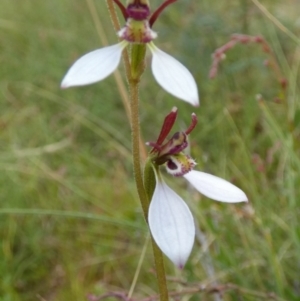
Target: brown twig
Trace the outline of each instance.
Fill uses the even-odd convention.
[[[191,286],[187,288],[184,288],[180,291],[170,291],[169,296],[174,298],[186,295],[193,295],[201,293],[212,294],[218,294],[222,295],[230,291],[234,291],[240,295],[246,295],[265,300],[282,301],[288,301],[282,298],[281,298],[272,292],[262,292],[241,287],[235,284],[229,283],[225,284],[209,285],[203,285],[198,283]],[[88,298],[89,301],[99,301],[109,297],[114,297],[123,301],[134,301],[138,299],[127,298],[126,293],[118,292],[111,292],[100,296],[89,295]],[[159,300],[159,295],[154,295],[149,297],[138,300],[140,301],[154,301]]]
[[[261,45],[262,51],[269,55],[269,60],[265,61],[265,65],[270,66],[274,71],[283,90],[285,90],[287,86],[287,80],[283,76],[275,56],[271,48],[267,42],[263,37],[259,36],[253,36],[241,34],[232,34],[230,41],[226,43],[222,46],[215,50],[212,56],[213,61],[210,70],[209,74],[209,78],[212,79],[216,77],[217,75],[220,62],[225,59],[226,56],[225,53],[236,46],[238,43],[243,45],[253,43]]]
[[[102,300],[106,298],[113,297],[120,300],[125,301],[133,301],[132,299],[127,297],[125,293],[119,292],[110,292],[100,296],[90,295],[86,298],[90,301],[98,301]]]

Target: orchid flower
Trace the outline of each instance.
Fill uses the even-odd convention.
[[[171,112],[166,118],[160,134],[156,142],[150,142],[146,143],[154,148],[150,151],[150,160],[154,170],[156,183],[149,208],[148,217],[149,228],[155,241],[164,254],[179,268],[183,268],[190,254],[194,243],[195,231],[194,219],[188,207],[181,197],[178,195],[165,183],[159,170],[159,166],[164,165],[168,173],[176,177],[183,177],[197,190],[202,194],[214,200],[227,203],[248,202],[247,196],[241,189],[226,181],[213,175],[198,171],[193,170],[196,164],[192,158],[182,152],[188,146],[187,137],[196,125],[197,121],[196,115],[192,113],[192,122],[189,128],[184,132],[178,132],[173,135],[171,139],[163,143],[170,131],[174,123],[177,116],[177,109],[173,108]]]
[[[195,81],[192,75],[184,65],[168,54],[156,47],[152,41],[158,36],[151,28],[157,18],[164,8],[177,0],[166,0],[150,17],[150,10],[148,0],[130,0],[126,8],[123,5],[119,0],[113,0],[119,7],[126,21],[126,25],[117,33],[121,41],[117,44],[92,51],[79,58],[71,67],[63,79],[61,85],[62,88],[67,88],[73,86],[79,86],[91,84],[102,80],[115,71],[120,62],[123,49],[131,43],[143,44],[147,45],[152,54],[152,71],[155,78],[159,85],[172,95],[189,103],[195,106],[199,105],[198,89]]]

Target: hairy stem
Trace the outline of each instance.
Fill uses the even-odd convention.
[[[158,285],[159,289],[160,301],[167,301],[169,300],[168,293],[165,270],[164,266],[163,255],[161,251],[152,237],[151,239],[153,252],[155,261],[156,272]]]
[[[134,175],[138,194],[146,221],[148,222],[148,209],[152,195],[147,195],[144,185],[143,176],[141,168],[141,153],[144,160],[146,156],[145,146],[142,142],[140,136],[139,111],[139,83],[143,70],[144,64],[134,66],[134,71],[138,70],[140,72],[132,72],[132,67],[130,63],[128,51],[124,49],[123,54],[123,61],[124,61],[126,77],[129,84],[130,100],[130,119],[132,138],[132,152]],[[167,286],[162,252],[157,246],[152,237],[152,245],[154,256],[157,277],[160,299],[160,301],[168,301],[168,291]],[[108,8],[115,30],[119,30],[120,26],[113,2],[115,0],[107,0]],[[138,53],[142,53],[142,58],[139,58],[138,61],[144,61],[145,53],[143,47],[139,47]],[[131,53],[134,55],[135,51]]]
[[[129,83],[130,93],[131,122],[132,144],[132,149],[133,165],[135,180],[139,197],[142,207],[144,215],[147,220],[149,202],[144,187],[143,178],[141,168],[141,163],[139,142],[140,136],[139,113],[139,81],[130,79]]]
[[[145,219],[148,223],[148,211],[150,200],[152,196],[148,196],[145,189],[144,184],[141,168],[140,152],[139,145],[140,130],[139,121],[139,95],[138,91],[139,81],[137,80],[129,80],[130,87],[131,109],[131,119],[132,141],[132,150],[134,173],[135,179],[138,193],[142,207]],[[152,245],[155,263],[157,278],[158,285],[159,289],[160,301],[168,301],[168,290],[166,280],[163,258],[162,252],[161,251],[156,244],[152,237]]]

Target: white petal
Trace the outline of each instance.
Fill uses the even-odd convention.
[[[195,106],[199,105],[198,89],[195,81],[192,75],[187,68],[174,58],[173,57],[157,48],[153,43],[147,43],[151,51],[153,56],[152,61],[152,71],[155,78],[160,85],[168,92],[174,96],[179,98]]]
[[[61,85],[62,88],[67,88],[73,86],[80,86],[94,83],[103,79],[110,75],[118,66],[121,58],[122,51],[128,43],[126,42],[122,42],[115,45],[110,46],[99,49],[88,53],[83,56],[76,61],[71,67],[63,79]]]
[[[247,197],[243,191],[229,182],[225,180],[215,176],[202,172],[192,170],[188,173],[183,176],[194,186],[194,188],[204,195],[214,200],[230,203],[243,202],[243,201],[247,202],[248,201]]]
[[[183,268],[190,254],[194,243],[195,229],[193,217],[186,203],[169,187],[162,181],[157,179],[156,187],[150,204],[148,219],[150,230],[155,241],[164,254],[179,268]]]

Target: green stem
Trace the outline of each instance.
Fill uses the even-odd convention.
[[[132,151],[133,165],[135,180],[139,197],[142,207],[145,218],[147,219],[149,203],[144,187],[143,178],[141,168],[141,163],[139,141],[140,137],[139,114],[139,80],[129,79],[130,97],[131,119],[132,146]]]
[[[139,144],[140,131],[139,122],[139,94],[138,92],[139,80],[135,80],[131,79],[129,82],[130,87],[131,109],[131,119],[132,141],[132,150],[134,173],[138,194],[142,207],[145,219],[148,220],[148,210],[150,202],[151,196],[148,196],[145,190],[143,180],[141,169],[140,151]],[[158,285],[160,297],[160,301],[168,301],[168,290],[166,280],[163,258],[162,252],[157,246],[153,238],[152,239],[152,245],[154,256]]]
[[[154,256],[156,271],[158,285],[159,289],[160,301],[167,301],[169,300],[167,284],[163,258],[163,255],[161,251],[154,240],[152,236],[151,238],[152,246]]]
[[[148,221],[148,209],[153,192],[150,194],[146,194],[141,168],[140,132],[139,117],[139,84],[140,78],[144,70],[144,60],[146,48],[145,45],[133,45],[132,53],[134,57],[132,60],[132,64],[130,64],[129,57],[127,50],[123,51],[123,60],[125,65],[126,75],[129,84],[130,96],[130,112],[131,110],[130,118],[132,137],[132,151],[134,175],[138,194],[146,221]],[[152,245],[154,256],[157,277],[160,299],[160,301],[168,301],[168,290],[166,280],[163,258],[163,254],[156,244],[152,237]],[[119,30],[120,27],[115,9],[112,0],[107,0],[108,7],[115,29]]]

